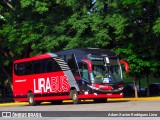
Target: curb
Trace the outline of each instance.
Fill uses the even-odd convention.
[[[142,101],[155,100],[160,100],[160,97],[145,97],[147,98],[143,97],[138,97],[140,98],[109,98],[108,101]]]
[[[13,102],[9,103],[0,103],[0,106],[10,106],[23,105],[27,105],[29,103],[27,102]]]
[[[160,102],[160,97],[145,97],[147,98],[143,97],[145,98],[141,97],[139,98],[108,98],[109,103],[111,101],[118,101],[116,102],[121,101],[158,101],[159,100]],[[9,106],[24,105],[28,105],[28,102],[19,102],[15,101],[17,102],[5,103],[0,103],[0,106]],[[72,102],[72,100],[65,100],[62,102],[67,103]],[[86,101],[82,100],[82,102],[91,102],[94,100],[84,100]],[[41,104],[47,104],[51,102],[49,102],[44,102]]]

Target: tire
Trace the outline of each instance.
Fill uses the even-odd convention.
[[[99,99],[94,99],[94,103],[106,103],[107,101],[107,99],[101,98],[97,98]]]
[[[28,101],[30,106],[32,106],[36,105],[36,103],[34,99],[34,96],[32,92],[29,92],[28,95]]]
[[[80,102],[79,97],[78,99],[78,94],[76,89],[70,91],[70,96],[73,101],[73,104],[79,104]]]

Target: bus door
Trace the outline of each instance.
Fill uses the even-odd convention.
[[[69,67],[78,85],[78,86],[82,86],[81,78],[80,71],[76,58],[75,54],[69,54],[64,56],[65,60]]]
[[[92,70],[91,66],[92,68],[91,63],[89,60],[82,60],[81,74],[82,80],[81,79],[80,89],[84,94],[88,94],[92,92],[91,91],[89,87],[88,88],[88,84],[90,87],[91,83],[91,73],[90,75],[91,71],[91,68]]]

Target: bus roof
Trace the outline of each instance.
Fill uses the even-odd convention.
[[[78,56],[82,56],[90,54],[92,55],[96,55],[109,56],[117,56],[115,53],[109,50],[102,49],[96,48],[89,48],[83,49],[79,48],[77,49],[73,49],[67,50],[56,52],[57,55],[63,55],[72,54],[76,54]]]
[[[40,60],[54,57],[57,57],[57,55],[52,53],[45,53],[47,54],[43,54],[35,56],[28,58],[19,59],[14,61],[14,64],[17,63],[27,62],[32,61]]]

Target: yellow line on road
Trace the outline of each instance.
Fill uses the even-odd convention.
[[[128,101],[126,100],[131,101],[138,101],[143,100],[141,101],[146,100],[160,100],[160,97],[140,97],[138,98],[111,98],[107,100],[110,101],[126,101],[124,100]]]

